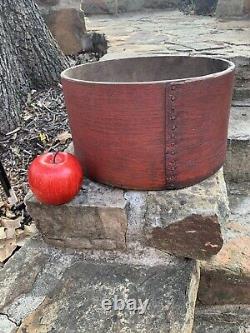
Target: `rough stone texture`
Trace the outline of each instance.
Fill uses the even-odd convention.
[[[250,140],[248,139],[238,140],[240,139],[229,139],[228,146],[228,150],[226,163],[224,168],[225,172],[226,179],[229,181],[250,181]]]
[[[82,8],[86,14],[90,15],[97,14],[113,14],[117,12],[118,8],[117,8],[115,0],[83,0],[81,2],[82,4]]]
[[[216,16],[219,17],[228,17],[241,16],[245,14],[245,0],[219,0],[218,3],[216,11]]]
[[[46,8],[50,10],[51,7],[55,10],[69,8],[73,8],[79,10],[81,6],[81,0],[35,0],[40,7],[45,10]]]
[[[17,328],[16,324],[9,320],[8,317],[9,316],[3,315],[0,314],[0,333],[15,333],[17,329]]]
[[[201,280],[198,298],[202,304],[212,305],[219,304],[250,304],[250,183],[243,183],[241,184],[231,184],[230,189],[230,205],[232,213],[229,219],[224,226],[223,231],[224,241],[224,245],[220,253],[207,262],[202,262],[202,269]]]
[[[89,29],[97,32],[106,34],[110,44],[109,53],[104,58],[124,57],[133,55],[160,54],[181,54],[192,55],[199,54],[223,57],[236,60],[242,68],[242,72],[246,71],[246,66],[245,62],[249,60],[249,44],[250,24],[250,20],[242,20],[220,21],[213,17],[185,15],[178,11],[147,11],[139,13],[132,13],[120,15],[116,18],[109,16],[93,16],[86,18],[86,23]],[[247,74],[250,75],[250,70]]]
[[[144,7],[147,8],[161,9],[172,8],[176,8],[178,6],[179,2],[179,0],[148,0],[144,0]]]
[[[245,96],[241,95],[240,98],[236,99],[238,101],[246,98],[250,98],[249,93],[250,95],[250,57],[244,56],[241,53],[239,48],[239,54],[234,56],[230,59],[235,63],[236,67],[236,89],[245,89],[249,91],[247,93],[245,90]],[[247,45],[246,41],[244,41],[245,36],[244,35],[240,37],[240,45],[244,45],[243,44]],[[242,25],[240,23],[240,29],[244,29]],[[246,21],[242,21],[246,23],[248,22]]]
[[[237,69],[236,77],[237,75],[235,94],[232,106],[231,112],[229,132],[227,160],[224,169],[227,181],[240,182],[250,181],[250,59],[243,57],[236,57],[232,60],[236,63]]]
[[[208,307],[200,307],[196,309],[195,316],[195,323],[193,333],[250,333],[250,306],[228,306]]]
[[[239,16],[250,15],[250,1],[248,0],[219,0],[218,3],[216,12],[216,16],[219,17],[230,17]]]
[[[245,0],[245,5],[244,3],[245,8],[245,12],[249,15],[250,13],[250,0]]]
[[[143,332],[172,333],[192,333],[192,328],[195,304],[199,279],[199,267],[194,261],[178,259],[151,249],[143,248],[132,248],[125,254],[96,251],[80,253],[64,253],[47,246],[37,238],[30,241],[10,259],[0,271],[0,294],[4,296],[1,300],[0,311],[2,316],[16,325],[19,333],[71,332],[78,333],[128,332],[135,333]],[[110,310],[105,312],[101,306],[103,299],[113,299],[114,295],[123,300],[133,299],[150,300],[145,315],[135,312]],[[6,319],[0,322],[0,331],[6,326]]]
[[[54,207],[42,205],[33,198],[31,194],[26,199],[27,206],[36,223],[39,230],[46,241],[53,245],[81,249],[125,249],[129,242],[137,241],[170,253],[185,257],[203,259],[208,258],[219,252],[223,244],[220,225],[227,217],[229,212],[226,189],[222,169],[217,174],[197,185],[185,189],[173,191],[123,191],[91,182],[87,180],[83,189],[73,201],[65,205]]]
[[[241,101],[233,101],[233,106],[231,112],[229,134],[229,138],[227,160],[224,169],[227,180],[235,182],[244,181],[250,181],[250,99],[245,99]]]
[[[54,6],[59,4],[60,2],[60,0],[36,0],[36,3],[40,6]]]
[[[195,9],[194,10],[195,14],[200,15],[210,15],[214,14],[214,13],[216,9],[218,0],[194,0]]]
[[[145,8],[153,8],[157,9],[168,8],[176,8],[178,4],[178,0],[82,0],[82,7],[85,13],[90,15],[97,14],[115,14],[119,13],[136,11],[141,10]]]
[[[165,227],[157,227],[152,230],[150,235],[146,235],[149,239],[148,243],[160,249],[180,256],[195,257],[201,259],[209,257],[218,253],[222,247],[223,241],[221,235],[217,215],[205,217],[201,216],[203,215],[193,214],[184,219]],[[208,233],[212,233],[210,237],[208,237]]]
[[[35,220],[38,228],[47,242],[56,246],[69,247],[77,249],[89,249],[93,248],[97,249],[101,248],[109,250],[116,249],[125,249],[126,246],[125,241],[127,226],[127,219],[125,210],[126,202],[123,196],[123,191],[118,189],[114,189],[91,182],[86,182],[78,196],[72,201],[65,205],[55,207],[42,205],[29,194],[26,199],[29,211]]]
[[[141,235],[145,235],[147,245],[181,256],[202,259],[210,257],[219,252],[222,246],[223,242],[220,229],[220,223],[224,223],[229,213],[226,189],[222,171],[221,169],[217,174],[202,182],[194,186],[184,189],[173,191],[126,192],[125,197],[129,203],[129,222],[127,236],[127,240],[133,239]]]
[[[237,101],[242,101],[242,99],[246,99],[250,100],[250,86],[249,83],[247,87],[243,86],[241,87],[237,87],[234,92],[234,100]]]

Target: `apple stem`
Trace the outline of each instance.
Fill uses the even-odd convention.
[[[53,160],[53,164],[56,164],[56,158],[59,153],[59,151],[57,151],[54,155]]]

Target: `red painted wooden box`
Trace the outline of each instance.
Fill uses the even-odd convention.
[[[111,60],[82,65],[68,69],[62,73],[62,82],[74,143],[75,151],[90,179],[103,183],[123,188],[148,190],[157,189],[177,189],[197,183],[216,172],[222,165],[225,160],[230,106],[232,97],[235,67],[233,63],[225,60],[205,57],[166,56],[154,56]]]

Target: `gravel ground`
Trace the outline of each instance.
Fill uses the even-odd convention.
[[[57,84],[59,86],[40,91],[32,90],[28,96],[26,103],[21,111],[20,117],[21,119],[20,126],[13,131],[8,133],[4,136],[0,136],[0,153],[2,162],[9,178],[12,186],[20,202],[22,202],[28,190],[27,177],[27,169],[30,162],[39,154],[50,151],[60,151],[65,149],[71,141],[71,136],[64,101],[61,85]],[[97,60],[93,55],[86,55],[82,58],[72,59],[71,65]],[[6,197],[1,187],[0,190],[0,201],[5,201]]]
[[[40,91],[33,90],[27,97],[27,100],[20,113],[20,124],[18,128],[4,135],[0,135],[0,154],[2,163],[18,200],[14,205],[8,202],[5,193],[0,185],[0,268],[8,260],[10,256],[24,244],[25,240],[37,232],[31,217],[28,213],[23,202],[25,196],[28,191],[27,174],[28,165],[36,156],[45,152],[54,151],[63,151],[69,144],[72,140],[68,123],[68,119],[61,85],[48,89]],[[93,54],[83,54],[71,59],[71,65],[95,61],[99,58]]]
[[[0,141],[1,158],[12,185],[19,199],[22,200],[27,192],[28,188],[27,183],[27,168],[29,163],[34,159],[36,155],[40,154],[46,151],[60,150],[64,148],[62,142],[58,139],[58,135],[69,130],[67,117],[63,99],[62,91],[60,87],[55,87],[42,91],[37,91],[33,90],[28,97],[27,103],[21,113],[21,120],[20,127],[9,133]]]
[[[31,217],[28,213],[23,202],[25,196],[28,191],[27,174],[28,165],[36,156],[45,152],[54,151],[63,151],[69,144],[72,140],[68,123],[68,119],[61,85],[48,89],[40,91],[33,90],[27,97],[27,100],[20,113],[20,124],[18,128],[4,135],[0,135],[0,154],[2,163],[18,200],[14,205],[8,202],[5,193],[0,185],[0,269],[11,256],[24,244],[25,240],[37,232]],[[82,63],[91,62],[99,59],[93,54],[82,54],[71,59],[71,66]]]

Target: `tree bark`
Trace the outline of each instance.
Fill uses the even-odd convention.
[[[0,86],[0,135],[15,128],[19,123],[19,112],[27,94],[32,89],[38,89],[47,87],[57,83],[60,77],[60,73],[67,65],[67,59],[62,53],[46,26],[35,3],[31,0],[0,0]]]

